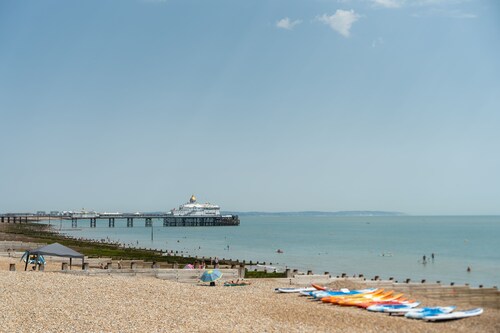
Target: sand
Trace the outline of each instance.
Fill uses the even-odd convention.
[[[389,316],[364,310],[317,303],[295,294],[276,294],[273,288],[289,286],[286,279],[253,279],[251,285],[240,287],[225,287],[221,285],[212,287],[161,280],[152,277],[90,276],[77,276],[48,271],[25,271],[8,272],[8,264],[11,259],[0,256],[0,296],[2,307],[0,314],[0,332],[379,332],[500,332],[500,310],[486,308],[484,314],[477,317],[442,323],[430,323]],[[52,266],[47,267],[60,268],[60,262]]]

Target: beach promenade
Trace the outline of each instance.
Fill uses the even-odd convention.
[[[310,301],[295,294],[275,294],[274,287],[287,287],[300,281],[293,279],[253,279],[250,286],[238,287],[225,287],[220,284],[215,287],[209,287],[194,283],[180,283],[147,276],[127,276],[116,274],[87,276],[60,273],[61,262],[48,262],[45,271],[8,271],[13,259],[5,256],[0,256],[0,298],[4,307],[0,315],[0,332],[380,332],[500,332],[500,310],[486,307],[484,314],[478,317],[443,323],[429,323],[384,315],[354,308],[339,307]],[[354,280],[347,279],[329,284],[334,288],[346,287],[354,288],[362,285]],[[427,305],[437,304],[440,300],[417,296],[420,301]],[[460,309],[468,308],[468,304],[460,304]]]

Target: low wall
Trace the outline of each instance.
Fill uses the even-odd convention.
[[[473,306],[500,309],[500,292],[496,287],[492,288],[471,288],[465,285],[445,285],[430,283],[416,283],[412,282],[404,283],[398,283],[388,280],[366,280],[362,277],[352,278],[354,277],[334,277],[332,278],[328,275],[296,274],[291,276],[287,279],[290,285],[303,286],[309,286],[313,283],[323,285],[327,285],[331,283],[340,283],[345,282],[350,284],[355,283],[363,288],[368,288],[373,287],[400,292],[412,298],[418,299],[419,296],[427,299],[431,301],[435,300],[437,305]]]
[[[429,299],[433,299],[438,300],[446,305],[460,305],[465,304],[475,306],[486,307],[500,309],[500,291],[496,288],[471,288],[465,285],[445,285],[430,283],[397,283],[389,281],[364,281],[368,287],[375,287],[387,289],[391,289],[416,297],[420,295]]]
[[[141,269],[102,269],[80,270],[72,270],[60,271],[61,273],[75,275],[93,276],[104,275],[129,276],[149,276],[159,278],[159,279],[175,281],[183,283],[195,283],[200,282],[200,278],[205,270],[203,269],[159,269],[143,268]],[[240,278],[238,269],[219,269],[224,274],[220,280],[221,282],[235,280]]]
[[[25,242],[17,241],[7,241],[3,240],[5,241],[0,241],[0,252],[15,251],[20,251],[24,252],[24,251],[29,249],[29,250],[38,248],[46,245],[48,244],[42,243]]]

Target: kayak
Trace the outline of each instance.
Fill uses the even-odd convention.
[[[392,301],[392,302],[383,303],[379,304],[375,304],[367,307],[368,312],[369,311],[378,312],[390,312],[385,310],[394,309],[409,310],[414,308],[421,304],[419,303],[421,302],[416,302],[400,303]]]
[[[443,314],[448,314],[452,312],[456,307],[454,306],[449,306],[447,307],[428,307],[411,309],[404,314],[406,318],[417,319],[421,319],[427,316]],[[398,313],[402,314],[401,312]]]
[[[468,310],[464,311],[461,311],[444,314],[432,314],[423,316],[422,320],[429,321],[441,321],[458,319],[470,317],[477,316],[483,313],[483,309],[481,308],[477,308]]]
[[[292,293],[309,292],[313,291],[318,290],[312,287],[309,287],[305,288],[275,288],[275,291],[281,293]]]
[[[374,288],[368,288],[370,289],[352,290],[347,289],[333,290],[319,290],[307,292],[302,292],[300,293],[307,296],[311,296],[314,298],[319,300],[320,299],[324,297],[333,296],[343,296],[356,295],[366,293],[374,292],[378,289]]]
[[[372,297],[360,298],[358,299],[356,298],[341,300],[337,303],[340,305],[347,306],[355,306],[369,304],[380,303],[378,302],[394,301],[400,299],[405,295],[401,293],[399,294],[393,294],[393,291],[391,291],[381,295]]]
[[[327,287],[318,285],[316,284],[311,284],[311,286],[317,290],[327,290]]]
[[[325,303],[335,303],[335,304],[341,301],[349,299],[361,299],[365,300],[369,298],[377,297],[383,295],[387,295],[387,293],[384,294],[384,289],[380,289],[370,292],[357,294],[353,295],[332,295],[322,298],[321,301]],[[392,293],[394,291],[392,291],[388,293]]]
[[[418,303],[414,300],[410,300],[404,297],[400,297],[402,298],[398,298],[391,300],[385,299],[387,300],[368,300],[368,301],[357,304],[356,306],[363,308],[367,308],[371,306],[378,305],[405,305],[409,304]]]

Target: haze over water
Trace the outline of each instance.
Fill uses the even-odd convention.
[[[143,220],[134,220],[134,228],[126,228],[126,220],[116,220],[116,228],[108,228],[106,220],[98,221],[98,228],[89,228],[89,221],[79,221],[78,230],[71,230],[71,222],[63,221],[63,232],[72,236],[98,239],[107,238],[127,245],[178,251],[189,255],[259,261],[281,268],[286,266],[304,271],[311,270],[321,274],[326,271],[335,276],[344,273],[350,275],[363,273],[367,279],[377,275],[385,279],[392,277],[400,281],[410,277],[414,281],[425,279],[429,282],[451,283],[491,286],[500,286],[500,244],[497,239],[500,229],[500,216],[404,216],[364,217],[242,216],[240,227],[163,227],[161,221],[154,219],[153,238],[151,242],[151,228],[145,228]],[[427,264],[422,263],[423,255],[427,257]],[[282,254],[276,253],[277,249],[284,250]],[[436,259],[430,259],[433,252]],[[467,267],[471,267],[471,272],[467,272]]]

